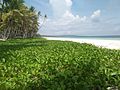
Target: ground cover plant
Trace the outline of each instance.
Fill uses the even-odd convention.
[[[108,87],[115,87],[119,88],[120,86],[120,50],[112,50],[101,48],[88,44],[81,44],[73,42],[65,41],[50,41],[43,39],[11,39],[13,40],[1,41],[0,42],[0,90],[107,90]]]

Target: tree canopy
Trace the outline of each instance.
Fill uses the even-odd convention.
[[[34,37],[39,29],[39,23],[38,21],[40,15],[41,17],[41,13],[40,12],[36,12],[35,8],[32,5],[30,8],[28,7],[24,4],[24,0],[0,0],[0,34],[1,38],[5,39],[12,38],[23,38]],[[46,15],[43,17],[46,18]]]

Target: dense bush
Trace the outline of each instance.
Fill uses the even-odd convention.
[[[109,87],[120,87],[120,51],[118,50],[112,50],[101,48],[99,48],[89,44],[81,44],[72,42],[54,41],[50,41],[43,39],[23,39],[25,40],[19,39],[14,40],[2,41],[0,41],[0,90],[106,90],[108,86]]]

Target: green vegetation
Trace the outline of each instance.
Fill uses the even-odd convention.
[[[29,9],[24,3],[24,0],[0,0],[0,38],[6,39],[11,38],[23,38],[34,37],[39,29],[39,21],[38,23],[39,16],[41,16],[40,12],[36,12],[34,7],[31,6]],[[44,21],[46,17],[46,16],[45,14]]]
[[[12,39],[14,40],[0,41],[0,90],[106,90],[107,87],[116,87],[114,86],[120,87],[120,51],[118,50],[112,50],[99,48],[89,44],[81,44],[72,42],[54,41],[50,41],[43,39]]]
[[[120,89],[120,50],[112,50],[100,48],[97,47],[89,44],[81,44],[72,42],[54,41],[50,41],[40,38],[42,39],[13,39],[5,41],[0,41],[0,90],[105,90],[109,87],[116,87]],[[41,15],[40,12],[36,12],[34,7],[29,8],[24,4],[24,0],[0,0],[0,38],[6,39],[11,38],[26,38],[30,37],[39,36],[37,33],[39,25],[38,20]],[[47,16],[45,15],[43,20],[44,22]]]

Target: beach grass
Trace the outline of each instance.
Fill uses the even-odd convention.
[[[0,90],[105,90],[109,87],[115,87],[119,88],[120,86],[120,50],[112,50],[103,48],[99,48],[95,46],[90,44],[82,43],[82,44],[69,41],[56,41],[48,40],[41,38],[38,39],[15,39],[4,41],[0,41]]]

